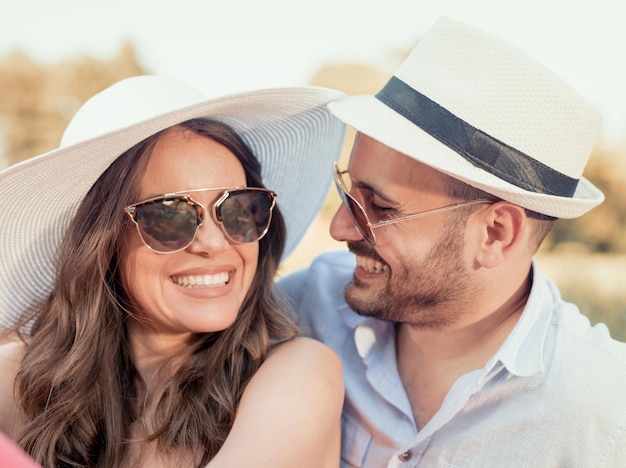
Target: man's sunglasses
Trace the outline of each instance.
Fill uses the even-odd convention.
[[[383,226],[442,212],[453,210],[465,206],[476,204],[489,203],[493,203],[493,201],[485,199],[478,199],[446,206],[439,208],[395,218],[386,219],[373,223],[371,223],[365,210],[361,204],[350,194],[350,190],[344,179],[344,174],[350,175],[347,170],[341,171],[337,163],[333,163],[335,185],[340,197],[352,219],[355,226],[359,232],[367,242],[373,246],[376,244],[376,238],[373,229]]]
[[[236,188],[213,188],[189,190],[184,192],[167,194],[147,199],[128,206],[124,210],[130,217],[136,226],[143,243],[154,252],[166,254],[182,251],[192,243],[199,228],[203,223],[207,214],[206,207],[192,198],[188,193],[208,191],[222,191],[223,193],[212,206],[212,218],[221,228],[228,239],[235,243],[251,243],[259,240],[268,232],[277,193],[263,188]]]

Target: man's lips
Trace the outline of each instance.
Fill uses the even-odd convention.
[[[389,266],[377,253],[373,248],[363,242],[349,242],[348,247],[351,252],[355,254],[358,267],[362,268],[366,273],[381,273],[389,270]]]
[[[363,269],[368,273],[379,273],[388,271],[389,269],[388,265],[382,262],[373,259],[369,257],[365,257],[357,255],[356,260],[357,266]]]

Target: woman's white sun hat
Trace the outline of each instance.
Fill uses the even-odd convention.
[[[330,186],[332,177],[331,163],[339,157],[345,134],[345,125],[328,111],[326,104],[345,95],[337,91],[316,87],[299,87],[258,90],[209,99],[193,87],[175,80],[154,76],[139,76],[122,80],[94,96],[82,106],[67,127],[59,148],[9,167],[0,173],[0,325],[8,326],[25,312],[42,303],[50,293],[54,279],[57,250],[78,205],[97,179],[117,157],[144,139],[164,129],[190,119],[207,117],[223,121],[236,130],[260,161],[264,185],[278,193],[277,203],[283,213],[287,227],[287,242],[283,259],[293,250],[322,206]]]
[[[358,131],[412,158],[482,190],[536,212],[559,218],[572,218],[580,216],[603,201],[603,193],[581,175],[599,135],[600,123],[598,112],[573,89],[538,61],[502,40],[463,23],[442,17],[420,41],[390,80],[376,96],[356,96],[328,104],[335,115]]]

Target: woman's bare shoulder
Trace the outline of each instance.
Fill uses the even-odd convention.
[[[267,361],[278,360],[284,360],[288,362],[295,359],[298,363],[302,360],[316,362],[322,365],[328,365],[334,367],[341,367],[341,363],[336,353],[323,343],[314,339],[306,337],[298,337],[274,346],[268,355]]]
[[[249,383],[241,399],[234,425],[222,449],[211,463],[210,467],[234,466],[281,467],[325,468],[339,466],[340,418],[344,394],[341,363],[336,354],[326,345],[308,338],[296,338],[275,346]],[[246,446],[248,451],[242,451],[241,446]]]
[[[309,397],[316,400],[325,400],[321,405],[331,405],[333,400],[342,403],[344,395],[343,376],[341,362],[336,353],[326,345],[314,339],[302,337],[298,337],[278,345],[273,348],[265,361],[252,379],[249,385],[249,391],[254,392],[259,391],[279,385],[280,389],[275,390],[289,395],[301,395],[310,393]]]
[[[0,365],[4,369],[7,367],[19,367],[23,358],[26,348],[26,344],[18,337],[14,335],[0,335]]]
[[[14,382],[16,374],[19,369],[26,349],[25,343],[15,337],[6,337],[5,335],[0,343],[0,430],[8,435],[12,437],[16,431],[19,412],[17,406],[14,395]]]

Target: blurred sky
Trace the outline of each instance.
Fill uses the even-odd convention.
[[[624,140],[626,130],[626,0],[330,0],[175,0],[0,0],[0,57],[18,47],[38,60],[50,63],[86,54],[106,58],[116,53],[123,42],[129,39],[135,47],[141,65],[150,72],[176,77],[194,84],[210,96],[258,87],[307,84],[315,71],[324,63],[342,61],[361,62],[384,66],[397,52],[407,50],[442,15],[465,21],[508,40],[547,64],[593,102],[604,115],[606,137]]]

